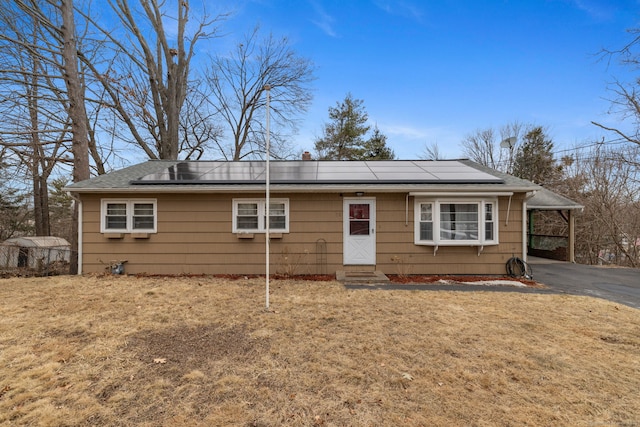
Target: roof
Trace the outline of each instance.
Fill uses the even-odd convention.
[[[23,237],[10,238],[1,243],[2,245],[9,246],[32,247],[45,247],[52,248],[61,247],[66,248],[70,247],[70,243],[63,238],[51,236],[21,236]]]
[[[584,206],[561,195],[553,192],[545,188],[542,188],[537,191],[533,197],[531,197],[527,203],[527,210],[580,210],[584,208]]]
[[[275,191],[344,191],[349,189],[374,191],[449,191],[453,189],[469,191],[528,191],[538,190],[539,186],[528,181],[495,171],[468,160],[445,160],[439,161],[417,160],[369,161],[318,161],[301,160],[297,161],[271,161],[269,171],[271,188]],[[151,160],[90,179],[69,185],[66,190],[79,193],[136,192],[197,192],[232,191],[264,191],[266,174],[266,161],[244,161],[238,162],[210,161]]]

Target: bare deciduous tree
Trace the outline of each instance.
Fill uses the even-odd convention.
[[[215,121],[215,115],[209,110],[207,95],[196,89],[191,89],[185,101],[184,107],[181,113],[180,128],[180,144],[179,151],[184,158],[189,159],[197,160],[203,157],[204,155],[211,156],[221,142],[223,131],[222,127]]]
[[[611,112],[619,115],[626,119],[630,119],[632,122],[631,130],[626,130],[608,126],[592,120],[593,124],[607,131],[612,132],[624,140],[640,147],[640,99],[639,82],[636,77],[632,81],[626,82],[616,79],[610,87],[610,89],[613,95]],[[621,48],[613,50],[605,49],[600,52],[601,58],[608,60],[619,60],[620,63],[635,70],[640,64],[640,54],[637,49],[640,48],[640,29],[635,28],[628,31],[631,36],[631,40]]]
[[[576,224],[576,256],[579,261],[590,264],[611,263],[636,267],[640,265],[640,200],[640,188],[638,188],[638,170],[627,160],[638,159],[640,149],[636,147],[628,147],[621,150],[598,144],[587,150],[575,150],[573,162],[566,167],[564,185],[565,194],[585,206]]]
[[[437,142],[434,142],[430,144],[425,144],[423,152],[420,156],[421,159],[428,160],[443,160],[444,158],[442,154],[439,146]]]
[[[25,59],[26,68],[14,68],[13,79],[5,80],[14,87],[19,80],[24,90],[29,120],[29,151],[13,150],[31,169],[36,210],[36,220],[40,223],[38,232],[49,234],[48,208],[48,192],[47,179],[58,158],[58,144],[54,150],[55,157],[47,158],[41,136],[44,111],[53,117],[53,111],[44,110],[39,106],[43,103],[40,87],[45,86],[51,99],[57,99],[64,107],[64,126],[54,132],[65,132],[70,131],[73,168],[73,178],[75,182],[88,179],[90,175],[88,119],[85,106],[85,95],[82,77],[78,67],[78,45],[73,0],[68,0],[39,2],[32,0],[14,0],[10,8],[4,9],[13,13],[2,15],[6,23],[12,17],[17,22],[28,22],[27,25],[13,27],[12,38],[3,34],[2,39]],[[77,257],[73,255],[71,268],[72,272],[77,270]],[[73,234],[72,248],[77,248],[76,233]],[[46,72],[56,66],[59,72],[54,74]],[[63,80],[64,90],[54,80]],[[43,67],[43,63],[48,63],[52,67]],[[74,219],[77,215],[77,208],[74,212]]]
[[[84,89],[78,68],[78,55],[73,0],[61,0],[60,9],[62,24],[60,31],[62,42],[62,63],[68,101],[67,111],[71,125],[73,165],[73,181],[78,182],[90,178],[87,115],[85,105],[85,94]],[[78,270],[78,205],[74,203],[72,238],[71,244],[72,248],[70,271],[74,275]]]
[[[223,123],[226,131],[233,139],[228,145],[221,143],[217,146],[224,158],[235,161],[249,157],[261,157],[264,150],[265,131],[264,126],[265,101],[264,88],[266,84],[270,84],[271,134],[272,153],[276,157],[285,158],[292,152],[287,143],[287,133],[296,133],[298,116],[307,110],[312,98],[309,85],[314,79],[312,62],[299,56],[291,47],[287,38],[276,38],[271,34],[262,40],[259,35],[259,27],[255,27],[229,55],[218,55],[212,59],[212,65],[204,77],[212,94],[212,107]]]
[[[525,126],[518,122],[515,122],[502,126],[498,132],[492,128],[480,129],[471,134],[467,135],[462,142],[463,155],[476,162],[491,168],[502,172],[511,173],[513,170],[514,159],[519,147]]]
[[[465,138],[462,142],[463,152],[471,160],[494,169],[498,169],[500,167],[498,160],[499,147],[496,143],[496,138],[494,130],[489,128],[483,130],[479,130],[465,137]]]
[[[12,154],[18,168],[27,170],[31,180],[35,235],[50,235],[48,191],[48,180],[60,161],[65,158],[71,129],[68,112],[69,104],[63,79],[62,57],[63,45],[54,23],[59,17],[59,10],[42,4],[39,8],[19,1],[0,10],[0,21],[5,30],[0,38],[0,52],[4,66],[0,79],[0,101],[3,107],[4,120],[0,124],[4,137],[2,143]],[[86,148],[82,152],[86,157]]]
[[[68,115],[71,123],[73,166],[73,181],[78,182],[90,178],[88,135],[88,120],[85,105],[85,95],[84,88],[78,67],[78,49],[77,44],[73,0],[60,0],[60,12],[62,20],[62,24],[59,29],[62,41],[62,63],[64,80],[67,91]]]
[[[191,63],[198,41],[216,35],[215,23],[225,16],[220,15],[213,19],[203,18],[191,34],[187,34],[187,24],[190,19],[188,0],[178,1],[176,15],[168,18],[164,9],[165,3],[160,0],[141,0],[142,13],[132,9],[129,0],[110,0],[109,4],[124,33],[115,31],[102,25],[86,13],[82,15],[107,38],[109,47],[113,50],[115,60],[108,63],[105,68],[91,58],[81,54],[81,59],[101,85],[110,101],[109,105],[128,130],[130,137],[128,141],[140,147],[150,159],[177,159],[180,151],[180,122],[183,108],[188,92]],[[175,20],[175,35],[171,38],[165,26],[168,19]]]

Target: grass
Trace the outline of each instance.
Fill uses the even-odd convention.
[[[0,425],[69,426],[95,425],[132,426],[398,426],[623,425],[640,425],[640,310],[589,297],[513,293],[379,290],[348,290],[336,282],[272,281],[271,311],[264,311],[264,280],[252,279],[234,281],[210,278],[65,277],[0,279]]]

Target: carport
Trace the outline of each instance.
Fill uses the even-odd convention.
[[[571,262],[575,262],[575,217],[577,211],[582,211],[584,206],[550,190],[543,188],[527,201],[528,226],[527,241],[527,251],[528,255]],[[557,211],[560,216],[567,224],[567,231],[565,236],[558,235],[540,234],[536,234],[536,225],[534,219],[534,213],[537,211]]]

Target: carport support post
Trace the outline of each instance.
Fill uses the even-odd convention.
[[[534,214],[533,210],[529,210],[528,213],[529,220],[528,223],[528,244],[527,251],[532,248],[535,228],[534,221]]]
[[[568,239],[568,248],[567,261],[572,262],[570,263],[575,263],[575,216],[573,210],[569,208],[568,213],[569,222]]]

